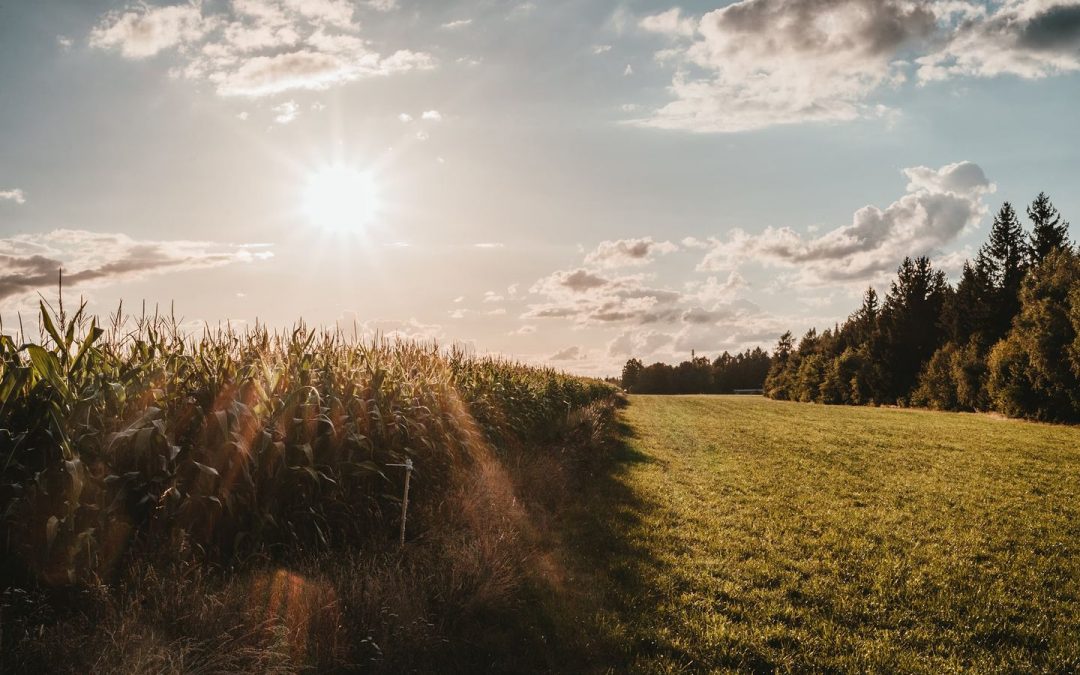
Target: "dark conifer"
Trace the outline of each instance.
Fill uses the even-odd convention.
[[[1063,222],[1059,213],[1045,193],[1041,192],[1026,211],[1033,224],[1033,229],[1031,235],[1030,257],[1033,265],[1041,263],[1052,251],[1070,248],[1068,237],[1068,222]]]

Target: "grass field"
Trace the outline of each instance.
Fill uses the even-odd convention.
[[[635,397],[623,414],[627,437],[613,470],[599,479],[572,523],[573,558],[583,571],[576,581],[583,609],[568,640],[587,641],[599,671],[609,667],[652,672],[708,671],[957,672],[1075,672],[1080,669],[1080,429],[1003,420],[985,416],[905,410],[819,406],[744,397]]]

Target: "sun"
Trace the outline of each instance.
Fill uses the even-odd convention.
[[[303,195],[303,210],[311,223],[326,230],[348,232],[361,229],[373,222],[377,215],[379,206],[377,184],[371,172],[344,165],[333,165],[317,171],[309,176]]]

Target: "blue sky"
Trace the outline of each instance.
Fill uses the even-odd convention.
[[[631,353],[655,361],[772,344],[779,333],[843,320],[868,284],[883,289],[903,255],[929,254],[951,273],[984,239],[991,214],[1005,199],[1021,206],[1045,189],[1068,219],[1079,213],[1080,5],[1079,1],[745,0],[738,2],[415,2],[408,0],[219,0],[189,3],[86,1],[0,3],[0,310],[7,326],[51,287],[58,266],[95,311],[108,312],[119,302],[174,305],[190,327],[227,320],[286,326],[294,320],[449,341],[582,372],[613,373]]]

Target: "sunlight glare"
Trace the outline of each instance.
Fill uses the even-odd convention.
[[[371,173],[342,165],[335,165],[317,171],[309,177],[304,193],[303,204],[304,212],[313,224],[322,228],[335,231],[355,231],[373,222],[378,210],[378,194],[374,178]]]

